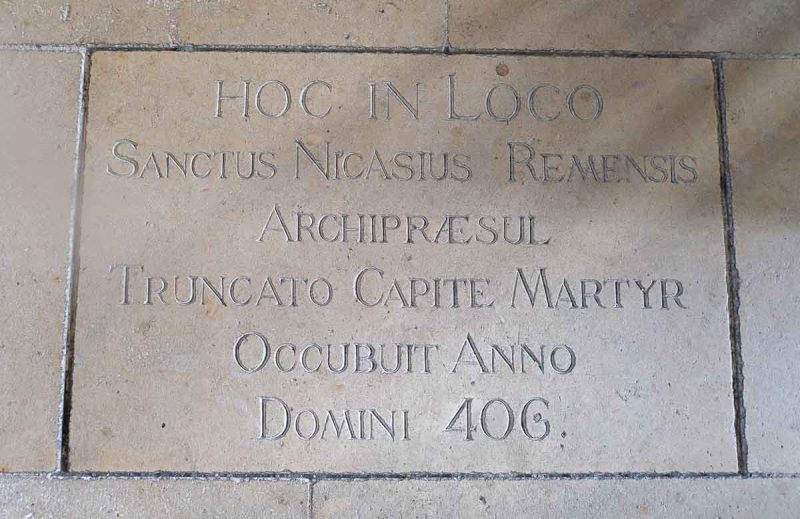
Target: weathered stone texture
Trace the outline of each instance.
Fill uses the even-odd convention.
[[[196,44],[281,45],[360,47],[439,47],[443,44],[444,24],[444,7],[440,2],[423,0],[334,0],[323,2],[284,0],[251,0],[234,2],[214,0],[203,2],[180,2],[175,12],[181,42]]]
[[[80,56],[73,54],[14,52],[0,52],[0,183],[0,280],[3,302],[0,306],[0,322],[3,332],[0,338],[0,471],[47,470],[54,467],[61,374],[61,360],[70,200],[70,188],[73,183]]]
[[[797,258],[800,235],[800,175],[798,171],[800,128],[800,64],[793,61],[744,62],[730,61],[725,64],[727,107],[737,263],[740,280],[742,354],[744,362],[744,391],[750,469],[758,471],[800,471],[800,407],[800,383],[797,374],[800,363],[800,338],[798,296],[800,289],[800,265]]]
[[[797,479],[751,480],[728,479],[714,480],[649,480],[457,481],[384,481],[320,482],[314,486],[313,516],[321,519],[345,516],[356,517],[456,517],[461,519],[515,517],[592,518],[645,517],[650,518],[697,517],[743,518],[759,517],[793,518],[800,503],[800,483]]]
[[[502,0],[498,2],[486,2],[479,0],[450,0],[449,38],[452,46],[475,48],[622,50],[635,51],[726,51],[749,52],[800,52],[800,35],[794,23],[800,13],[800,6],[794,0],[715,0],[707,1],[683,0],[666,2],[659,0],[628,0],[604,4],[593,0],[559,1]]]
[[[168,7],[174,0],[143,0],[125,1],[103,0],[11,0],[0,3],[0,43],[29,44],[138,44],[171,43]]]
[[[325,2],[285,0],[143,0],[127,1],[95,0],[11,0],[0,3],[0,43],[15,44],[148,44],[165,45],[188,44],[280,46],[399,47],[441,47],[444,42],[444,7],[443,3],[420,0],[358,0],[354,1],[332,0]]]
[[[297,518],[306,516],[308,499],[307,484],[301,481],[239,480],[113,479],[91,480],[72,479],[58,480],[15,477],[2,477],[0,481],[0,509],[5,517],[33,518],[140,517],[205,518],[230,517],[243,518]]]

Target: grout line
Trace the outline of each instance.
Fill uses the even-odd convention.
[[[736,259],[734,234],[733,189],[730,168],[726,113],[727,108],[725,93],[724,62],[720,59],[714,59],[713,64],[716,87],[716,97],[717,105],[721,188],[726,258],[726,272],[728,292],[729,332],[731,347],[733,404],[734,408],[734,427],[736,439],[737,460],[739,473],[744,475],[748,474],[748,452],[746,436],[746,413],[743,395],[744,386],[743,363],[739,311],[740,305],[739,292],[740,282]]]
[[[355,46],[323,46],[259,45],[223,45],[167,43],[163,44],[77,44],[73,45],[49,44],[0,44],[0,50],[74,52],[79,52],[85,49],[93,52],[102,51],[155,51],[178,52],[245,52],[268,53],[276,52],[299,53],[360,53],[377,54],[396,53],[419,54],[442,54],[442,47],[377,47]]]
[[[553,48],[531,49],[495,48],[452,48],[450,52],[454,54],[479,55],[506,55],[570,57],[589,57],[610,58],[615,57],[628,58],[703,59],[711,59],[718,58],[748,60],[769,59],[781,59],[785,60],[800,59],[800,52],[790,53],[757,53],[722,51],[680,51],[658,50],[597,49],[563,49]]]
[[[77,287],[79,272],[79,244],[80,236],[79,225],[80,221],[85,145],[86,106],[88,94],[88,86],[90,62],[90,51],[81,51],[81,58],[75,152],[75,169],[71,194],[68,243],[65,305],[62,347],[61,388],[57,437],[56,472],[65,472],[69,470],[69,426],[70,422],[73,374],[75,319],[77,308]]]
[[[308,494],[307,515],[308,519],[313,519],[314,515],[313,502],[314,504],[314,492],[315,478],[308,478]]]
[[[68,44],[0,44],[0,51],[31,51],[54,52],[73,52],[78,53],[82,52],[86,49],[86,45]]]
[[[477,472],[457,473],[423,472],[391,473],[281,472],[248,473],[244,472],[20,472],[12,473],[0,473],[0,482],[5,479],[83,480],[87,481],[104,480],[185,480],[218,481],[228,480],[239,481],[259,480],[268,481],[303,481],[313,485],[320,481],[347,481],[380,480],[394,481],[409,480],[454,481],[557,481],[602,480],[623,481],[646,480],[741,480],[756,479],[764,480],[787,479],[800,479],[800,473],[758,472],[744,474],[736,472],[705,472],[701,473],[683,472],[596,472],[574,473],[481,473]],[[309,492],[313,498],[313,490],[310,485]]]
[[[452,48],[449,44],[449,15],[446,11],[445,20],[445,33],[447,40],[445,46],[437,47],[393,47],[290,45],[224,45],[164,43],[158,44],[0,44],[0,50],[69,52],[98,51],[149,51],[194,52],[319,53],[392,54],[444,55],[451,54],[474,55],[507,55],[552,57],[623,58],[653,58],[674,59],[678,58],[742,60],[791,60],[800,59],[800,52],[765,53],[753,52],[709,51],[674,51],[607,49],[553,49],[469,48]],[[449,10],[449,0],[445,0],[446,9]]]

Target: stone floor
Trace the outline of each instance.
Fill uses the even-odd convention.
[[[510,517],[796,517],[800,501],[800,124],[800,3],[782,0],[569,2],[512,0],[190,1],[0,1],[0,287],[0,509],[2,517]]]

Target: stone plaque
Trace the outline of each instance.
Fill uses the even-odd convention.
[[[0,175],[3,181],[0,193],[0,279],[3,287],[3,302],[0,306],[0,322],[4,331],[0,342],[0,472],[49,470],[55,467],[58,424],[67,259],[67,240],[69,229],[70,193],[75,171],[74,161],[79,83],[80,57],[76,54],[13,52],[0,52]]]
[[[501,0],[494,2],[483,2],[479,0],[450,0],[449,37],[454,47],[652,51],[658,52],[681,51],[795,52],[800,51],[800,35],[791,22],[798,15],[798,3],[791,0],[709,0],[702,2],[690,0],[675,0],[668,2],[656,0],[626,0],[607,5],[592,0],[558,1]]]
[[[800,448],[800,410],[797,403],[800,398],[800,383],[797,378],[797,366],[800,362],[797,293],[800,288],[797,253],[800,230],[800,202],[797,197],[800,182],[796,162],[800,157],[798,148],[800,104],[800,64],[788,61],[742,62],[732,61],[725,64],[736,249],[738,270],[740,275],[741,330],[749,469],[756,471],[794,472],[800,470],[800,459],[796,454]]]
[[[708,61],[410,56],[138,52],[93,54],[81,238],[71,455],[74,470],[322,471],[351,472],[727,471],[736,469],[713,74]]]

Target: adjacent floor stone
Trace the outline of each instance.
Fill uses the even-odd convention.
[[[105,43],[109,44],[130,43],[170,43],[170,25],[169,8],[175,0],[160,0],[123,2],[111,0],[7,0],[0,3],[0,43],[55,44]]]
[[[440,471],[723,471],[736,469],[714,88],[710,62],[699,60],[563,59],[540,58],[139,52],[93,54],[82,221],[71,446],[75,470]]]
[[[694,479],[668,480],[645,480],[455,481],[384,481],[320,482],[314,486],[313,517],[427,517],[490,518],[513,517],[596,518],[640,517],[655,518],[691,517],[748,518],[754,517],[795,518],[800,502],[800,481],[796,479],[752,480],[729,479],[699,480]]]
[[[74,177],[74,161],[80,58],[77,54],[60,53],[0,52],[0,170],[3,181],[0,187],[0,276],[3,294],[0,316],[3,332],[0,338],[0,471],[45,470],[54,468],[56,448],[55,441],[59,406],[61,350],[64,313],[67,243],[71,185]]]
[[[360,46],[383,47],[440,47],[444,40],[444,4],[439,1],[415,0],[331,0],[324,2],[285,0],[248,0],[236,2],[214,0],[202,2],[179,2],[175,11],[179,35],[183,42],[197,44],[300,45]]]
[[[353,1],[333,0],[324,2],[285,0],[159,0],[124,2],[105,0],[12,0],[0,2],[0,43],[25,44],[179,44],[330,46],[409,47],[441,47],[444,42],[444,3],[420,0],[359,0]]]
[[[792,0],[714,0],[702,2],[687,0],[665,2],[658,0],[632,0],[603,4],[590,0],[566,2],[555,0],[536,1],[522,0],[502,0],[498,2],[486,2],[479,0],[450,0],[449,33],[450,42],[456,47],[550,49],[624,50],[639,51],[727,51],[750,52],[800,52],[800,33],[793,22],[800,13],[800,4]]]
[[[5,517],[33,518],[46,517],[73,518],[100,517],[168,517],[172,518],[221,517],[254,518],[297,518],[306,516],[308,499],[307,484],[302,482],[259,480],[202,480],[148,479],[56,480],[10,477],[1,477],[0,482],[0,507]]]
[[[800,63],[791,61],[740,62],[732,61],[725,64],[727,107],[737,261],[740,276],[741,330],[745,385],[744,390],[750,470],[800,472],[800,381],[796,375],[800,360],[799,298],[800,284],[800,266],[797,259],[800,234],[800,201],[797,196],[800,180],[797,165],[800,155],[797,143],[800,138]]]

